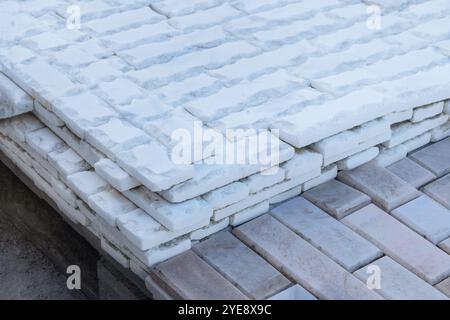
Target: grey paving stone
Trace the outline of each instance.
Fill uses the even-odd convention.
[[[176,299],[197,300],[211,300],[224,299],[228,300],[243,299],[249,299],[221,275],[192,251],[188,251],[182,254],[153,267],[150,275],[158,285]]]
[[[370,197],[351,187],[337,180],[332,180],[308,191],[303,194],[304,197],[322,209],[338,219],[340,219],[357,210],[371,203]]]
[[[300,285],[296,284],[284,290],[269,298],[268,300],[317,300],[317,298],[315,297],[310,293],[302,287]]]
[[[339,264],[348,271],[352,272],[383,255],[381,251],[368,241],[346,226],[333,218],[307,200],[301,197],[297,197],[271,210],[272,215],[299,235]]]
[[[307,290],[320,299],[336,299],[340,300],[351,299],[381,299],[381,297],[367,288],[364,284],[347,271],[270,215],[264,215],[233,230],[234,234],[240,239],[261,255],[273,265],[293,279]]]
[[[367,239],[371,241],[393,259],[429,283],[433,285],[449,276],[450,274],[450,256],[388,214],[372,204],[340,220]]]
[[[419,188],[437,178],[433,173],[421,166],[414,161],[408,158],[405,158],[387,167],[387,169],[415,188]]]
[[[375,203],[388,212],[397,207],[419,196],[420,192],[386,169],[379,166],[372,162],[350,171],[341,171],[338,175],[338,179],[370,196]]]
[[[450,255],[450,238],[449,238],[445,240],[438,244],[439,248],[440,248],[446,252]]]
[[[374,274],[373,271],[370,267],[374,267],[379,268],[380,276],[380,288],[374,289],[374,290],[387,299],[396,300],[437,300],[446,299],[448,298],[432,286],[387,256],[385,256],[375,261],[368,266],[362,268],[354,273],[354,275],[366,284]]]
[[[447,278],[447,279],[437,284],[435,287],[447,296],[450,297],[450,278]]]
[[[434,173],[436,175],[439,177],[445,174],[450,172],[450,138],[441,141],[424,148],[410,155],[410,158],[417,162]]]
[[[407,203],[392,211],[391,214],[399,220],[435,244],[437,244],[450,236],[450,211],[426,195],[424,195]]]
[[[450,174],[447,175],[435,181],[424,187],[423,192],[425,193],[449,209],[450,209]]]
[[[193,250],[201,257],[227,278],[231,282],[250,297],[256,299],[265,299],[271,296],[275,293],[289,286],[291,282],[273,267],[229,232],[221,232],[202,242],[194,246]]]

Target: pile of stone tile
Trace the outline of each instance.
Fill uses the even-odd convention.
[[[203,0],[174,5],[173,1],[83,1],[85,24],[77,31],[67,30],[60,13],[67,1],[57,0],[44,3],[35,0],[26,4],[8,1],[0,17],[10,33],[0,40],[0,127],[1,150],[48,195],[68,218],[86,227],[101,240],[102,247],[123,265],[140,274],[149,266],[190,249],[192,243],[230,226],[237,226],[268,211],[270,205],[281,202],[336,177],[338,172],[352,169],[373,160],[384,166],[391,165],[422,145],[450,136],[450,90],[450,44],[447,29],[450,4],[443,0],[430,5],[423,1],[406,1],[401,8],[389,2],[383,28],[377,31],[366,29],[366,4],[334,0],[314,2],[276,1],[269,5],[261,5],[261,1]],[[185,165],[172,163],[173,134],[179,128],[193,135],[198,121],[202,129],[211,129],[223,138],[227,129],[254,128],[280,134],[274,138],[279,144],[279,158],[269,166],[261,164],[207,164],[222,154],[204,152]],[[267,146],[258,152],[273,151]]]

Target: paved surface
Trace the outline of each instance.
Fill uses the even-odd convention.
[[[165,289],[172,297],[193,299],[222,298],[239,298],[238,294],[230,290],[231,284],[248,298],[305,299],[450,299],[450,159],[444,155],[450,154],[450,138],[422,149],[389,167],[383,169],[373,162],[339,175],[338,180],[333,180],[308,191],[301,196],[287,201],[271,209],[269,213],[237,227],[230,232],[224,231],[196,244],[191,251],[154,267],[148,285],[151,290]],[[210,287],[210,279],[215,281],[215,287]]]
[[[60,273],[49,259],[42,254],[33,244],[28,241],[21,235],[20,231],[7,221],[6,222],[0,213],[0,299],[42,299],[79,300],[81,296],[73,293],[66,288],[66,275]]]

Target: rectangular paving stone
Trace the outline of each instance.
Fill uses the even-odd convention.
[[[370,197],[351,187],[337,180],[332,180],[305,192],[302,196],[307,199],[337,219],[341,219],[351,213],[371,203]]]
[[[315,297],[310,293],[302,287],[300,285],[296,284],[284,290],[269,298],[268,300],[317,300],[317,298]]]
[[[420,194],[417,190],[386,169],[371,162],[355,169],[351,171],[343,171],[338,174],[338,179],[343,182],[353,187],[370,196],[375,203],[388,212],[397,207],[419,196]]]
[[[391,214],[399,220],[435,244],[437,244],[450,236],[450,211],[439,204],[427,196],[424,195],[392,211]]]
[[[158,285],[176,299],[195,300],[246,300],[248,298],[221,275],[192,251],[188,251],[171,259],[161,263],[152,268],[150,276]]]
[[[334,299],[338,300],[355,299],[382,299],[379,295],[371,291],[360,281],[332,260],[322,253],[274,218],[269,215],[264,215],[235,229],[234,234],[241,240],[262,256],[278,269],[294,280],[307,290],[320,299]]]
[[[416,188],[418,188],[428,183],[437,177],[431,172],[418,164],[414,161],[408,158],[405,158],[387,167],[388,170],[409,184]]]
[[[380,273],[380,288],[373,289],[378,293],[384,297],[391,300],[442,300],[448,298],[432,286],[387,256],[385,256],[360,269],[354,273],[355,276],[365,283],[367,283],[370,277],[374,275],[373,268],[376,268]]]
[[[343,224],[330,216],[307,200],[301,197],[297,197],[271,210],[271,215],[298,234],[303,238],[343,267],[348,271],[352,272],[374,260],[382,255],[381,251],[368,241],[363,238]]]
[[[410,158],[417,162],[432,172],[439,177],[450,172],[450,138],[441,141],[424,148],[410,155]]]
[[[423,192],[435,200],[443,205],[450,210],[450,174],[449,174],[431,183],[424,187]]]
[[[450,256],[416,233],[388,214],[372,204],[348,216],[341,221],[370,241],[376,245],[390,257],[429,283],[433,285],[449,276],[450,274]]]
[[[248,296],[254,299],[265,299],[288,286],[292,283],[272,266],[230,233],[226,231],[217,234],[193,247],[193,250],[201,257],[215,268],[221,274]]]
[[[437,284],[435,287],[447,296],[450,297],[450,278],[447,278],[447,279]]]
[[[450,255],[450,238],[447,239],[443,241],[439,244],[439,248],[440,248],[446,252]]]

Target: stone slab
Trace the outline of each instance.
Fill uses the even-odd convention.
[[[447,296],[450,297],[450,278],[447,278],[447,279],[437,284],[435,287]]]
[[[353,187],[370,196],[375,203],[385,210],[389,211],[419,196],[420,194],[417,190],[386,169],[371,162],[355,169],[351,171],[343,171],[338,174],[338,179],[343,182]]]
[[[265,215],[234,229],[234,234],[241,240],[262,256],[278,269],[294,280],[307,290],[320,299],[337,299],[341,300],[352,299],[381,299],[380,296],[366,288],[366,286],[343,268],[311,245],[274,218],[269,215]]]
[[[375,289],[374,290],[384,297],[391,300],[442,300],[448,298],[432,286],[412,273],[390,258],[385,256],[375,261],[368,266],[360,269],[354,273],[355,276],[365,283],[370,282],[371,277],[375,276],[374,270],[379,271],[380,281],[380,287]]]
[[[355,189],[337,180],[332,180],[328,182],[310,190],[306,191],[302,196],[307,199],[334,217],[340,219],[357,210],[371,203],[370,198],[366,195]]]
[[[341,220],[351,228],[376,245],[390,257],[429,283],[433,285],[444,279],[450,275],[450,256],[445,253],[416,233],[388,214],[372,204],[364,208]]]
[[[450,138],[448,138],[439,142],[424,148],[414,153],[410,156],[413,160],[417,162],[432,172],[439,177],[444,175],[450,172]]]
[[[352,272],[381,256],[382,252],[368,241],[363,238],[343,224],[333,218],[307,200],[301,197],[297,197],[271,210],[271,215],[298,234],[312,245],[335,261],[347,270]]]
[[[450,209],[450,174],[449,174],[431,183],[424,187],[423,191],[432,198],[446,207],[446,208]]]
[[[300,285],[296,284],[284,290],[269,298],[268,300],[317,300],[317,298],[315,297],[310,293],[302,287]]]
[[[248,298],[221,275],[192,251],[187,252],[167,261],[163,262],[151,269],[151,276],[153,280],[172,296],[176,299],[197,300],[244,300]]]
[[[392,215],[415,231],[420,234],[433,243],[437,244],[450,236],[450,211],[439,204],[427,196],[424,195],[392,211],[391,214]]]
[[[291,282],[266,261],[245,245],[230,233],[225,231],[217,234],[193,247],[193,250],[202,258],[210,264],[243,292],[250,297],[254,299],[264,299],[289,286]]]
[[[450,238],[447,239],[443,241],[439,244],[439,248],[440,248],[446,252],[450,255]]]
[[[409,158],[405,158],[387,167],[388,170],[409,184],[416,188],[419,188],[424,185],[435,179],[436,177],[433,173],[418,164]]]

